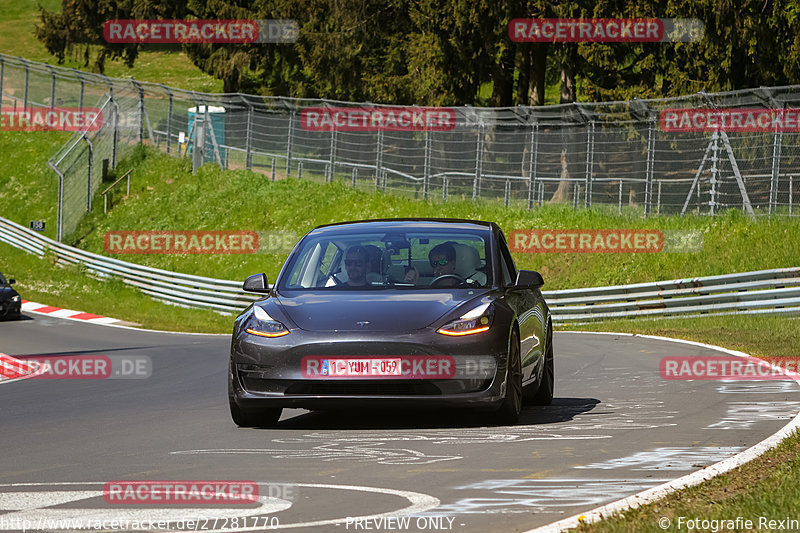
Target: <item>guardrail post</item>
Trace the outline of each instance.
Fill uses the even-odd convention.
[[[529,170],[528,197],[528,210],[532,209],[534,205],[536,188],[536,175],[538,163],[538,134],[539,126],[537,121],[532,126],[531,132]]]
[[[428,198],[430,185],[431,157],[431,134],[430,129],[426,128],[425,133],[424,159],[423,174],[423,199],[427,200]]]
[[[591,207],[591,203],[593,171],[593,158],[594,152],[593,148],[594,142],[594,136],[595,122],[593,119],[589,121],[589,128],[587,129],[586,166],[585,189],[585,199],[584,204],[586,208]]]
[[[655,123],[655,119],[651,117],[648,126],[647,151],[646,177],[645,200],[645,216],[649,216],[652,209],[653,183],[654,167],[654,145],[655,139],[654,135]]]
[[[472,198],[476,200],[480,193],[480,182],[482,174],[484,142],[485,125],[482,120],[479,125],[476,149],[476,157],[475,174],[473,184]]]

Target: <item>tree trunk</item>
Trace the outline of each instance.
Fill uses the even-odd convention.
[[[574,150],[569,154],[567,148],[574,145],[571,138],[573,135],[571,127],[562,126],[562,134],[561,171],[560,181],[558,186],[549,203],[565,203],[570,201],[571,193],[571,185],[569,172],[568,158],[575,156]],[[576,99],[575,68],[575,55],[577,51],[573,43],[567,43],[561,70],[560,101],[561,104],[575,103]],[[564,115],[568,115],[567,110]],[[565,125],[568,122],[564,120]]]
[[[530,79],[529,96],[529,105],[536,106],[543,106],[545,102],[545,85],[546,63],[549,43],[537,43],[532,45],[532,67]]]

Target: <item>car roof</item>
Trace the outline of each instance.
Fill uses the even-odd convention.
[[[318,226],[311,231],[315,233],[331,230],[338,232],[338,230],[371,231],[379,231],[403,229],[413,230],[424,229],[467,229],[489,231],[498,226],[492,222],[473,220],[449,218],[396,218],[394,219],[371,219],[327,224]]]

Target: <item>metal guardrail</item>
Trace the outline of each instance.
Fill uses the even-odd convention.
[[[543,291],[557,324],[624,318],[665,317],[730,314],[800,314],[800,267],[625,285],[549,291]],[[239,312],[261,296],[244,292],[239,281],[214,279],[162,270],[126,262],[70,247],[38,234],[0,216],[0,241],[42,257],[50,250],[61,264],[80,264],[99,277],[118,277],[125,283],[158,300],[189,307],[208,308],[225,312]]]
[[[239,312],[260,296],[244,292],[241,288],[243,282],[210,278],[173,272],[121,261],[68,246],[38,234],[0,216],[0,241],[41,257],[50,251],[56,255],[59,264],[82,264],[91,272],[99,277],[115,277],[156,299],[187,307],[208,308],[225,312]]]

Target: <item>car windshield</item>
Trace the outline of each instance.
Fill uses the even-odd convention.
[[[407,231],[311,236],[305,239],[301,247],[290,257],[288,266],[279,283],[279,290],[359,290],[389,288],[416,290],[427,290],[438,288],[474,288],[491,286],[492,277],[488,243],[486,235],[467,231],[450,231]]]

